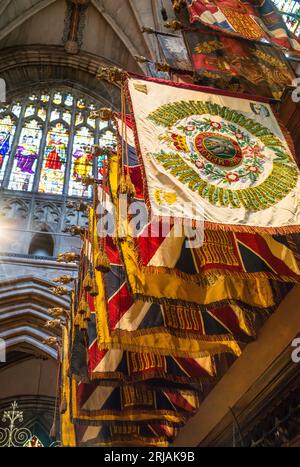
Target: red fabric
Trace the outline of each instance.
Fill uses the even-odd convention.
[[[118,250],[114,244],[113,239],[109,236],[107,236],[106,239],[106,252],[109,260],[112,265],[121,265],[123,264],[121,260],[120,255]]]
[[[130,293],[127,283],[124,283],[117,292],[108,302],[107,307],[108,305],[108,309],[109,329],[115,329],[122,316],[128,312],[129,308],[133,305],[134,301]]]
[[[183,358],[175,358],[176,362],[188,373],[190,377],[199,378],[211,376],[210,374],[193,359]]]
[[[223,326],[229,330],[232,334],[236,336],[243,335],[245,334],[240,327],[238,318],[237,317],[235,313],[231,307],[226,305],[227,306],[221,306],[214,308],[208,310],[207,312],[220,321]]]
[[[280,276],[288,275],[296,278],[300,277],[292,271],[285,263],[272,254],[272,251],[270,250],[268,245],[262,236],[245,233],[236,233],[236,237],[238,241],[242,242],[246,247],[250,249],[262,259],[274,272]]]
[[[164,391],[164,393],[169,400],[175,405],[177,409],[180,409],[187,412],[193,412],[197,409],[191,405],[180,393],[176,392],[174,392]]]
[[[147,265],[150,261],[161,245],[164,241],[168,232],[168,230],[164,231],[164,235],[162,235],[161,226],[162,226],[161,222],[154,222],[149,224],[148,224],[143,232],[143,235],[141,235],[135,240],[137,248],[136,250],[139,253],[141,261],[143,265]]]
[[[89,348],[89,354],[88,365],[89,373],[93,373],[95,369],[103,359],[107,353],[109,351],[107,350],[101,350],[99,349],[97,341],[95,341]]]

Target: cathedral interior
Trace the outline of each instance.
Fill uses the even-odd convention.
[[[104,180],[106,147],[116,153],[118,145],[116,125],[112,118],[103,118],[104,110],[124,115],[124,105],[120,98],[121,83],[115,78],[107,79],[107,70],[124,71],[134,77],[148,77],[160,83],[172,81],[175,87],[190,86],[194,91],[208,88],[266,98],[287,129],[295,148],[295,165],[300,162],[300,99],[292,99],[300,82],[300,52],[271,46],[265,41],[245,39],[244,52],[239,54],[238,44],[231,54],[226,52],[221,32],[202,23],[198,33],[193,23],[188,28],[186,9],[215,2],[156,0],[0,0],[0,77],[6,88],[0,105],[0,344],[1,357],[0,370],[0,445],[5,443],[8,420],[3,414],[13,410],[22,411],[23,417],[15,420],[16,429],[25,429],[30,435],[29,443],[46,447],[68,444],[68,435],[62,433],[60,416],[66,412],[62,399],[62,348],[52,341],[61,342],[64,325],[51,326],[53,308],[70,310],[72,281],[78,282],[82,235],[74,235],[88,230],[90,218],[86,206],[93,203],[93,188],[84,179]],[[218,350],[213,357],[216,376],[206,376],[214,382],[201,381],[201,403],[193,415],[175,428],[166,445],[193,447],[300,446],[300,357],[300,326],[299,301],[300,295],[299,280],[280,279],[285,288],[282,299],[275,308],[261,324],[254,340],[248,336],[238,359]],[[279,11],[286,28],[300,41],[300,1],[276,1],[271,3]],[[105,445],[106,441],[97,441],[99,429],[91,422],[88,430],[84,424],[77,426],[77,444]],[[223,146],[211,139],[205,147],[211,163],[222,152],[224,160],[231,157],[232,143]],[[150,439],[167,439],[172,423],[161,426]],[[124,445],[130,430],[116,424],[111,431],[123,430],[122,441],[113,445]],[[69,278],[65,293],[59,293],[57,277]],[[148,434],[143,425],[143,436],[135,433],[137,446],[145,445]],[[73,260],[57,262],[59,255],[69,252]],[[226,186],[233,186],[235,169],[230,170]],[[299,243],[300,226],[289,234]],[[94,148],[100,148],[105,156],[94,157]],[[178,138],[176,148],[182,149],[186,143]],[[75,339],[74,354],[83,344]],[[204,351],[197,355],[197,360],[207,358]],[[172,206],[175,199],[169,193],[168,204]],[[148,97],[140,86],[141,100]],[[237,36],[229,36],[228,41],[239,40]],[[269,280],[277,283],[274,273]],[[269,116],[260,114],[261,122]],[[243,0],[226,2],[243,4]],[[268,271],[275,269],[268,262]],[[139,429],[132,425],[132,433]],[[162,196],[158,189],[156,197]]]

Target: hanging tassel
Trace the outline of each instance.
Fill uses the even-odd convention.
[[[79,312],[75,318],[74,323],[75,328],[76,327],[80,329],[79,330],[83,331],[87,329],[87,321],[85,319],[85,314],[79,314]]]
[[[90,292],[92,290],[93,286],[93,281],[90,272],[88,272],[85,277],[83,281],[83,287],[86,292]]]
[[[90,292],[90,295],[94,297],[98,296],[99,294],[99,289],[97,283],[95,279],[95,277],[93,277],[92,282],[92,288]]]
[[[78,312],[74,320],[74,325],[75,327],[79,327],[79,328],[81,327],[82,317]]]
[[[134,184],[133,184],[129,173],[127,173],[127,176],[123,175],[120,177],[119,190],[119,194],[125,194],[127,195],[129,200],[135,197],[136,196],[136,192]]]
[[[78,310],[78,312],[81,314],[86,314],[87,310],[88,310],[89,306],[84,296],[80,299]]]
[[[111,265],[107,255],[106,252],[99,252],[97,256],[95,262],[95,269],[100,272],[105,273],[109,272],[111,268]]]
[[[84,326],[89,320],[90,322],[91,316],[91,309],[89,308],[83,319],[84,319]]]

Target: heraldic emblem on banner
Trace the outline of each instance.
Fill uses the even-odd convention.
[[[136,132],[138,137],[151,208],[156,214],[155,193],[160,189],[176,192],[178,202],[191,202],[204,205],[204,220],[212,223],[253,228],[261,228],[267,231],[293,230],[293,226],[300,225],[297,195],[299,180],[299,172],[290,149],[270,106],[266,103],[255,102],[246,98],[205,93],[193,89],[181,88],[150,81],[147,84],[147,94],[138,93],[134,82],[139,80],[129,79],[129,88],[136,124]],[[179,215],[174,202],[166,212],[175,217]],[[193,218],[192,212],[185,208],[184,218]]]

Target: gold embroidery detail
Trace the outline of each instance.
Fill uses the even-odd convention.
[[[141,92],[145,94],[148,94],[148,89],[146,85],[140,84],[134,84],[134,88],[139,92]]]
[[[138,406],[147,406],[154,407],[154,393],[152,390],[138,387],[139,386],[134,386],[124,385],[121,390],[122,394],[122,404],[124,408]]]
[[[218,5],[218,7],[224,15],[235,31],[240,34],[244,37],[248,39],[259,39],[265,36],[265,34],[261,27],[257,24],[255,20],[247,14],[245,14],[246,10],[240,12],[235,9]]]
[[[130,352],[128,355],[128,365],[130,374],[141,372],[153,369],[161,368],[166,370],[166,362],[165,357],[157,354],[149,353],[138,353]]]
[[[196,254],[202,267],[208,264],[222,264],[228,266],[238,266],[239,262],[234,250],[233,246],[232,237],[230,232],[206,230],[205,233],[203,246],[200,248],[195,250],[195,254]]]
[[[208,54],[213,52],[224,48],[224,46],[221,41],[216,40],[212,40],[214,41],[204,41],[203,43],[199,43],[195,46],[194,51],[199,54]]]
[[[167,205],[165,204],[171,205],[175,204],[177,200],[177,196],[175,192],[164,192],[161,190],[157,189],[155,192],[155,199],[157,203],[157,204],[162,205]]]
[[[192,331],[202,331],[202,323],[200,314],[199,310],[192,308],[188,308],[182,307],[177,305],[176,307],[171,305],[172,306],[164,306],[163,309],[165,324],[168,328],[171,328],[179,330]]]
[[[139,435],[140,429],[141,428],[137,425],[111,425],[110,428],[111,436],[122,435]]]

